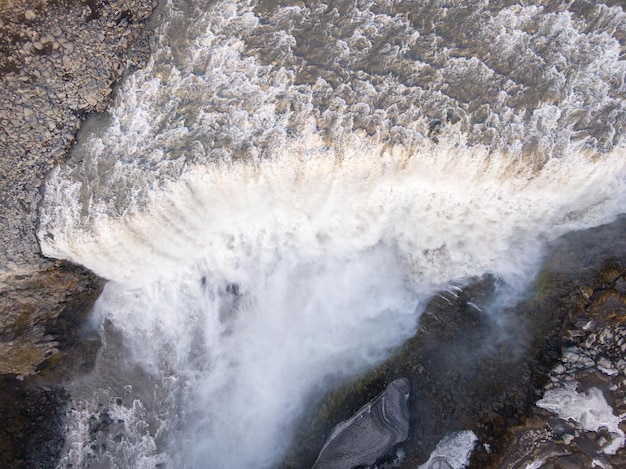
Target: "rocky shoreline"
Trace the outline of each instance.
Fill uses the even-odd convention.
[[[66,159],[79,129],[88,115],[105,110],[109,104],[114,87],[124,72],[141,66],[150,56],[145,22],[156,5],[156,0],[0,0],[0,152],[2,156],[0,167],[0,314],[0,346],[4,359],[0,365],[0,372],[28,376],[55,352],[55,339],[44,334],[46,322],[62,315],[68,298],[82,295],[97,279],[81,268],[42,258],[36,236],[37,211],[46,172]]]
[[[38,208],[45,175],[53,166],[66,160],[80,128],[89,115],[105,110],[110,103],[118,80],[127,72],[142,66],[149,57],[147,20],[156,6],[156,0],[0,0],[0,194],[0,380],[2,391],[0,399],[4,425],[0,433],[0,467],[53,467],[62,445],[61,413],[66,397],[61,381],[72,374],[89,368],[98,346],[97,338],[84,331],[85,316],[100,293],[104,282],[82,267],[45,258],[41,255],[36,235]]]
[[[35,233],[40,192],[46,172],[56,164],[65,160],[79,128],[90,113],[104,111],[110,102],[113,88],[126,69],[139,67],[147,58],[149,53],[144,24],[156,4],[151,0],[90,1],[67,0],[48,1],[44,0],[19,1],[1,0],[0,5],[0,70],[2,74],[0,92],[0,146],[3,158],[0,168],[0,303],[3,313],[0,322],[0,330],[21,329],[15,326],[16,321],[41,324],[49,317],[58,316],[61,310],[54,307],[64,303],[68,282],[94,282],[83,269],[70,267],[41,256]],[[37,360],[29,365],[3,363],[0,373],[31,374]],[[74,294],[83,289],[77,284]],[[42,310],[56,311],[41,315]],[[37,317],[28,315],[31,309]]]

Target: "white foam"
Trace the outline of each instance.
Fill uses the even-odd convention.
[[[442,144],[409,149],[380,147],[356,136],[337,149],[324,146],[319,138],[308,136],[277,151],[273,158],[255,163],[236,163],[189,167],[178,180],[146,193],[141,210],[130,208],[125,217],[94,207],[85,223],[76,195],[75,184],[59,178],[51,181],[48,188],[55,198],[54,212],[43,211],[41,225],[42,249],[46,255],[80,262],[107,278],[134,284],[166,274],[180,264],[190,264],[211,253],[209,261],[220,271],[228,272],[244,261],[241,256],[267,263],[278,251],[291,251],[305,261],[323,255],[368,249],[380,242],[396,247],[417,281],[436,285],[488,271],[511,277],[522,266],[535,263],[531,255],[537,241],[553,238],[569,230],[609,221],[624,207],[626,162],[622,150],[597,162],[578,155],[550,161],[536,172],[522,161],[488,153],[486,149]],[[56,212],[61,209],[67,212],[61,217]],[[46,236],[47,231],[54,233],[54,239]]]
[[[73,407],[67,413],[65,433],[66,440],[64,453],[59,463],[59,467],[64,467],[68,464],[78,467],[109,468],[118,467],[131,467],[139,469],[153,469],[161,464],[170,462],[167,456],[159,453],[154,436],[151,433],[147,423],[146,410],[140,401],[134,401],[130,407],[119,406],[113,403],[107,407],[107,413],[112,422],[112,427],[115,431],[105,435],[97,443],[91,439],[91,433],[97,426],[97,420],[100,416],[101,407],[90,401],[73,402]],[[110,452],[113,447],[115,452]]]

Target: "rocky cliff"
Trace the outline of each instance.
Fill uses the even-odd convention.
[[[106,109],[117,81],[125,71],[141,66],[149,54],[145,22],[156,6],[156,0],[0,0],[0,340],[0,372],[23,376],[35,373],[42,363],[59,352],[58,338],[50,334],[54,322],[67,314],[68,306],[92,302],[99,291],[98,279],[83,269],[41,257],[36,235],[37,209],[45,174],[54,165],[66,159],[77,132],[88,115]]]
[[[156,0],[0,0],[0,382],[2,390],[0,405],[5,423],[0,431],[0,467],[53,467],[62,445],[61,410],[67,396],[58,379],[89,366],[97,348],[97,337],[86,337],[81,327],[88,311],[100,292],[103,282],[86,269],[42,257],[36,237],[37,211],[46,172],[56,164],[65,160],[80,128],[88,115],[105,110],[111,100],[117,82],[125,72],[141,66],[148,57],[148,35],[144,24],[156,6]]]

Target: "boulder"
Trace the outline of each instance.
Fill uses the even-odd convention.
[[[410,389],[409,381],[403,377],[390,383],[384,391],[368,403],[349,419],[340,423],[335,427],[323,446],[312,469],[350,469],[360,466],[368,466],[373,464],[380,458],[386,455],[392,447],[408,438],[409,422],[408,400]]]

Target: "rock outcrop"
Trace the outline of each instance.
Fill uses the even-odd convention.
[[[626,318],[626,265],[623,261],[608,260],[595,277],[580,279],[561,300],[562,307],[567,313],[566,322],[563,329],[561,358],[549,372],[549,379],[542,391],[543,397],[531,411],[523,423],[511,429],[505,439],[508,443],[502,457],[491,466],[506,469],[521,469],[525,467],[566,468],[600,467],[609,468],[626,467],[626,449],[624,445],[626,426]]]
[[[87,312],[102,290],[103,282],[87,271],[62,262],[51,265],[48,269],[27,275],[15,276],[12,281],[5,284],[0,292],[0,325],[2,332],[0,343],[0,374],[10,374],[22,377],[33,374],[48,364],[56,364],[61,358],[70,353],[77,339],[78,330]]]
[[[423,468],[427,461],[448,464],[445,454],[430,458],[440,442],[459,432],[469,431],[478,438],[467,467],[471,469],[520,469],[545,462],[545,468],[592,467],[592,461],[600,461],[604,467],[625,467],[626,447],[618,448],[626,431],[626,424],[616,419],[626,413],[625,347],[626,287],[626,215],[613,223],[560,238],[548,248],[544,267],[526,298],[513,298],[509,303],[493,305],[501,286],[495,278],[488,276],[477,279],[462,288],[452,288],[434,297],[427,306],[416,335],[397,351],[389,361],[367,375],[330,393],[311,414],[305,417],[282,467],[288,469],[312,466],[328,428],[345,418],[380,392],[385,383],[401,375],[410,381],[410,430],[407,440],[399,444],[397,453],[377,462],[377,468]],[[603,415],[614,415],[604,424],[576,423],[536,405],[547,392],[566,388],[574,382],[581,401],[598,402]]]

